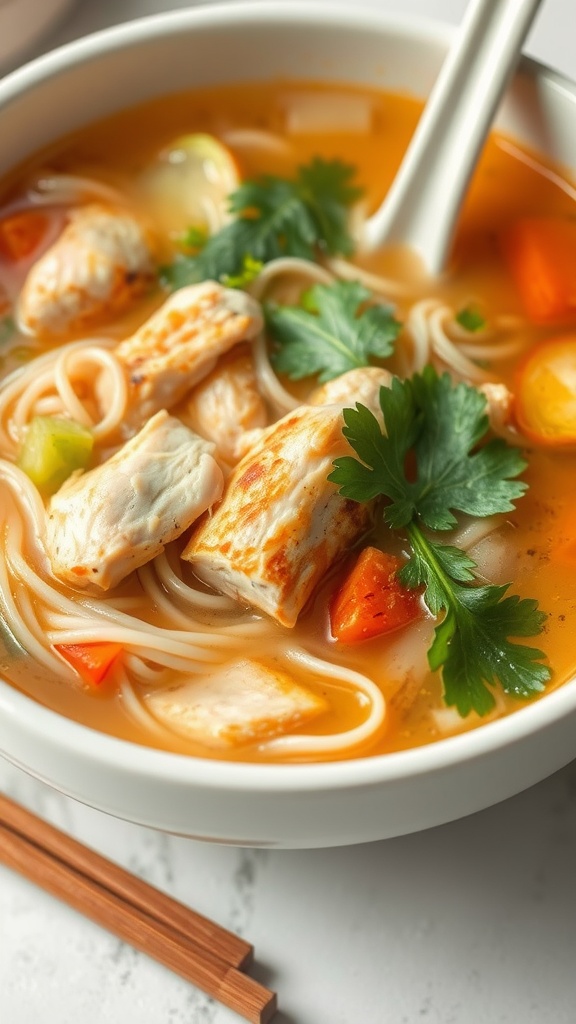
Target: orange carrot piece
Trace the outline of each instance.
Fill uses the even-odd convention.
[[[397,573],[404,563],[401,559],[372,547],[366,547],[361,553],[349,574],[331,602],[330,613],[331,633],[336,640],[346,643],[354,643],[393,631],[415,620],[422,612],[418,591],[409,590],[400,583]]]
[[[518,369],[515,388],[514,413],[519,429],[529,438],[537,443],[556,446],[576,445],[576,334],[560,337],[535,345],[521,363]]]
[[[501,240],[504,255],[528,316],[536,324],[559,324],[576,322],[576,220],[551,216],[547,217],[525,217],[514,222],[504,231]]]
[[[31,255],[38,246],[46,232],[48,224],[48,219],[45,213],[35,210],[26,210],[9,216],[0,222],[0,252],[9,259],[16,262]]]
[[[72,665],[86,683],[92,686],[98,686],[104,679],[115,660],[122,651],[122,645],[114,642],[96,642],[94,643],[70,644],[56,645],[55,649]]]

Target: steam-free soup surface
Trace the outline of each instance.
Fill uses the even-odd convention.
[[[18,480],[0,479],[0,499],[7,554],[2,583],[6,640],[0,667],[8,680],[46,706],[97,729],[141,743],[200,756],[249,760],[313,760],[371,755],[426,744],[521,709],[528,702],[491,685],[496,705],[486,714],[462,714],[446,705],[441,671],[430,671],[428,655],[437,623],[418,591],[416,613],[404,624],[371,638],[344,642],[334,637],[333,605],[362,549],[376,546],[404,564],[410,548],[404,533],[384,526],[379,505],[337,551],[291,626],[246,600],[234,601],[216,577],[203,575],[194,539],[223,500],[218,488],[160,556],[103,592],[63,578],[32,535],[47,508],[54,517],[70,482],[50,493],[23,462],[22,451],[34,416],[73,419],[54,378],[54,353],[70,343],[86,341],[113,355],[170,297],[163,269],[192,256],[228,222],[224,195],[236,184],[269,175],[291,181],[316,158],[350,164],[363,194],[346,207],[353,240],[364,217],[382,201],[422,109],[413,98],[338,85],[279,82],[214,89],[157,100],[89,127],[56,143],[6,179],[0,213],[0,285],[4,311],[2,373],[5,379],[0,400],[2,460],[30,477],[37,499],[18,498]],[[260,300],[296,307],[315,280],[315,266],[334,279],[360,279],[371,294],[363,307],[389,302],[399,326],[393,354],[367,361],[403,379],[412,376],[418,345],[437,372],[473,388],[495,385],[488,438],[499,435],[528,461],[521,478],[530,486],[510,511],[484,520],[458,515],[456,529],[441,538],[466,550],[478,567],[476,583],[510,583],[510,594],[536,600],[545,617],[542,633],[516,641],[539,648],[550,675],[542,693],[564,683],[574,672],[573,622],[576,609],[575,539],[576,459],[568,412],[557,431],[525,419],[519,394],[530,411],[545,399],[525,381],[527,360],[556,338],[566,365],[576,366],[576,315],[569,307],[541,315],[528,310],[517,267],[532,244],[516,237],[537,218],[572,223],[574,204],[568,178],[508,139],[490,138],[465,204],[450,268],[441,281],[427,281],[413,256],[398,249],[370,255],[331,255],[320,247],[310,269],[285,266],[259,292],[259,265],[241,284],[249,295],[228,316],[249,318],[253,326],[226,353],[221,350],[170,408],[169,415],[203,438],[199,387],[241,356],[250,370]],[[117,212],[122,203],[143,230],[138,243],[151,255],[125,274],[127,293],[94,318],[52,331],[33,307],[28,276],[70,223],[71,213],[92,205]],[[221,743],[203,742],[201,732],[183,729],[158,697],[199,680],[232,661],[249,660],[283,688],[288,677],[297,692],[284,726],[268,722],[266,711],[243,738],[233,728]],[[90,354],[87,365],[68,371],[80,405],[87,408],[91,453],[76,474],[106,465],[146,425],[128,417],[101,440],[89,423],[100,422],[116,377]],[[235,454],[219,445],[213,455],[225,494],[240,459],[267,448],[260,435],[292,411],[263,387],[255,422],[234,436]],[[188,189],[207,190],[209,201],[204,207],[171,176],[180,161],[198,162],[198,139],[207,137],[218,147],[202,157],[216,165],[216,185],[200,175]],[[65,650],[113,643],[101,680],[91,685]],[[295,380],[278,372],[279,394],[309,407],[319,383],[317,373]],[[19,249],[18,224],[2,232],[2,225],[31,208],[39,215],[38,235]],[[384,695],[386,707],[378,719],[370,684]],[[136,362],[120,349],[133,388]],[[301,746],[278,743],[280,737],[312,737]],[[182,139],[192,137],[192,150],[182,156]],[[330,738],[349,732],[353,738],[330,745]],[[105,482],[112,501],[118,475]],[[184,591],[202,595],[194,609]],[[32,394],[43,372],[52,378]],[[274,355],[275,343],[268,330],[266,348]],[[373,714],[374,730],[361,733]]]

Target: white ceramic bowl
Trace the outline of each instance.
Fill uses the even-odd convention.
[[[576,755],[576,684],[576,680],[510,717],[417,750],[339,763],[278,766],[220,763],[155,751],[102,735],[47,710],[0,681],[0,751],[14,763],[67,794],[117,816],[187,836],[242,845],[308,847],[358,843],[421,830],[479,810],[516,793],[565,765]],[[426,95],[440,66],[451,34],[439,25],[385,17],[349,5],[346,9],[290,3],[238,3],[161,15],[112,29],[67,46],[27,66],[0,83],[0,173],[38,147],[88,121],[154,95],[197,85],[284,76],[372,83]],[[501,110],[499,124],[528,144],[576,168],[576,86],[532,62],[524,61]]]

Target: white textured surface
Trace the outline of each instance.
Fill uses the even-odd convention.
[[[576,944],[576,763],[515,799],[454,824],[424,833],[366,846],[310,851],[256,851],[204,845],[120,822],[63,798],[0,760],[0,788],[61,827],[255,943],[257,959],[256,977],[279,991],[278,1024],[573,1024],[576,1019],[574,959]],[[18,877],[0,867],[0,1022],[11,1024],[234,1024],[239,1018]],[[574,75],[573,0],[545,0],[526,49],[549,64]],[[157,0],[83,0],[46,46],[140,14],[188,5]],[[465,7],[464,0],[371,0],[372,5],[457,21]]]

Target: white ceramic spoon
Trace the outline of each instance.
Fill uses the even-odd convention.
[[[388,243],[402,243],[417,252],[429,274],[438,274],[443,270],[452,239],[455,224],[467,186],[501,97],[518,61],[522,45],[541,0],[471,0],[456,38],[443,65],[399,170],[381,206],[368,220],[363,240],[364,250],[375,250]]]

